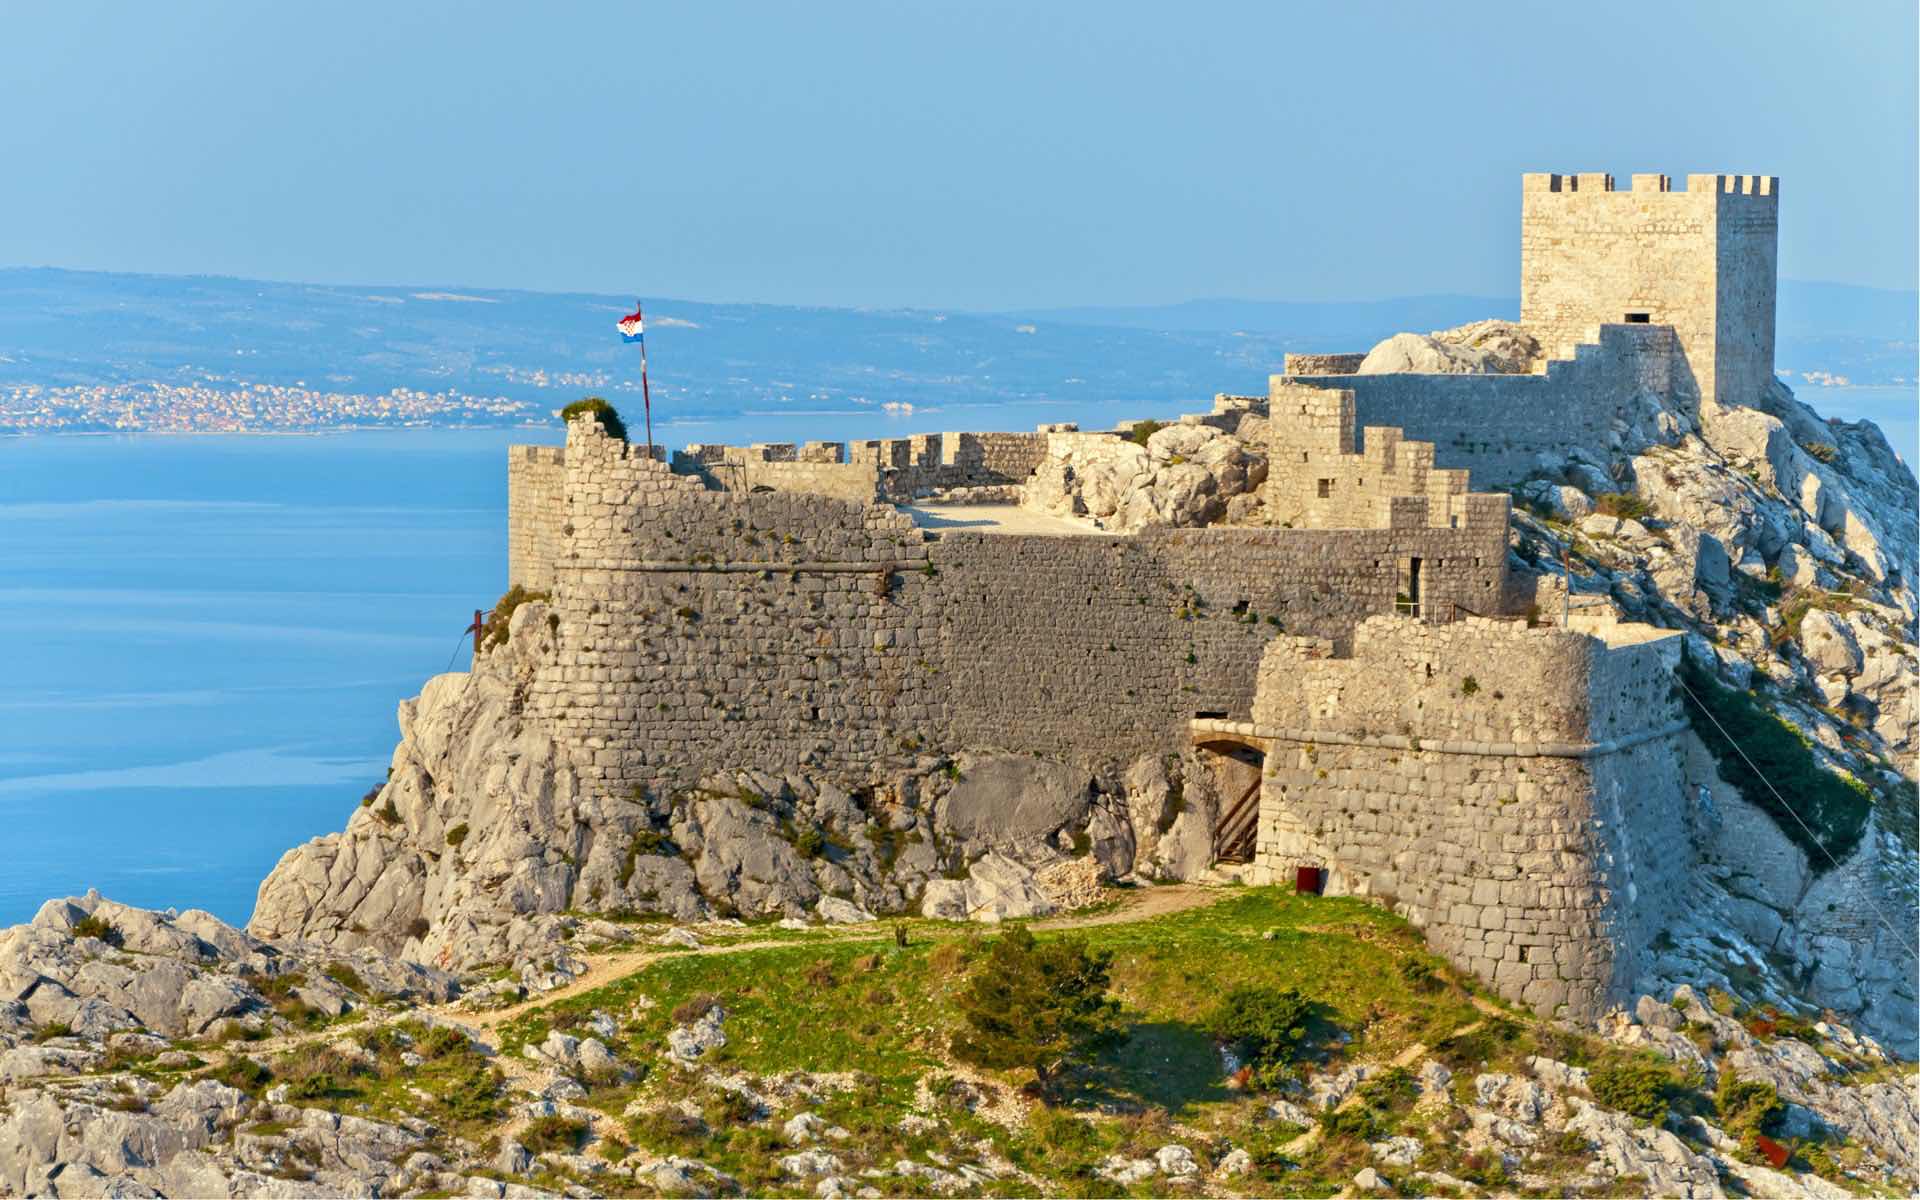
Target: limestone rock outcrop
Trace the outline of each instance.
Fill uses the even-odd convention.
[[[268,944],[201,911],[152,912],[89,895],[46,902],[31,922],[0,931],[0,1079],[28,1077],[98,1057],[97,1048],[117,1037],[198,1037],[245,1030],[263,1032],[287,1029],[291,1017],[312,1013],[335,1015],[391,999],[446,1000],[459,990],[451,975],[369,950],[347,953],[303,943]]]
[[[1523,374],[1532,371],[1545,357],[1541,344],[1520,325],[1502,320],[1484,320],[1428,334],[1402,333],[1393,335],[1372,347],[1355,372],[1359,374],[1419,373],[1428,374]]]
[[[1210,425],[1184,422],[1153,430],[1143,442],[1111,435],[1070,435],[1051,438],[1048,456],[1027,483],[1024,504],[1057,515],[1089,518],[1103,528],[1130,533],[1151,525],[1193,527],[1216,523],[1226,517],[1231,501],[1256,490],[1267,474],[1265,454],[1248,441]]]

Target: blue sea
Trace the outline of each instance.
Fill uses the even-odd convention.
[[[465,625],[505,588],[505,446],[523,441],[559,442],[558,429],[355,433],[307,436],[76,436],[0,439],[0,926],[29,918],[45,899],[97,888],[114,899],[148,907],[200,907],[237,924],[249,917],[259,882],[288,847],[341,827],[366,789],[380,780],[398,735],[393,712],[432,674],[466,665]],[[1125,404],[1081,403],[890,415],[872,412],[750,414],[734,420],[656,427],[656,440],[737,442],[890,436],[949,428],[1022,428],[1061,419],[1101,428],[1124,416],[1172,416]],[[1916,456],[1915,394],[1908,389],[1803,389],[1823,414],[1879,419],[1910,464]]]

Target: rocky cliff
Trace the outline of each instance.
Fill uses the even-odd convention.
[[[368,947],[453,969],[508,963],[533,976],[567,958],[559,915],[568,912],[697,920],[718,916],[843,920],[900,912],[989,920],[1051,912],[1068,862],[1090,857],[1109,878],[1196,879],[1211,867],[1216,788],[1212,769],[1195,759],[1143,758],[1115,779],[1064,764],[988,751],[922,758],[920,768],[853,793],[829,780],[749,771],[713,776],[670,796],[604,795],[584,787],[558,757],[550,734],[525,714],[525,688],[553,648],[545,604],[534,600],[513,611],[505,640],[478,656],[471,671],[437,676],[398,710],[401,735],[386,782],[367,796],[343,830],[290,850],[263,883],[249,929],[255,936],[343,948]]]

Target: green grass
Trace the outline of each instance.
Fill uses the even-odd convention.
[[[1091,1171],[1108,1153],[1149,1154],[1176,1137],[1168,1123],[1177,1121],[1278,1142],[1282,1131],[1248,1126],[1258,1103],[1228,1087],[1204,1020],[1231,986],[1295,987],[1313,1001],[1315,1044],[1329,1061],[1388,1058],[1416,1041],[1433,1041],[1480,1019],[1463,986],[1402,921],[1360,899],[1297,897],[1278,888],[1247,888],[1209,906],[1143,922],[1035,932],[1041,940],[1071,935],[1113,955],[1113,994],[1121,1001],[1127,1038],[1073,1076],[1055,1110],[1042,1110],[1018,1133],[993,1125],[959,1107],[942,1110],[943,1127],[920,1135],[901,1129],[920,1080],[954,1073],[948,1040],[960,1021],[953,1004],[988,934],[970,926],[910,921],[909,946],[762,928],[736,931],[748,940],[793,938],[792,943],[722,955],[683,955],[658,961],[639,973],[524,1015],[499,1029],[503,1054],[599,1010],[626,1019],[611,1048],[648,1074],[637,1086],[594,1089],[587,1103],[613,1116],[633,1102],[655,1111],[629,1122],[622,1137],[652,1153],[687,1153],[735,1175],[749,1194],[791,1191],[795,1182],[774,1176],[769,1123],[748,1121],[662,1054],[675,1009],[708,994],[725,1008],[728,1044],[702,1061],[718,1069],[767,1076],[799,1071],[852,1073],[854,1087],[828,1095],[815,1112],[853,1135],[829,1147],[854,1167],[882,1166],[932,1150],[974,1160],[969,1144],[985,1137],[1012,1161],[1049,1179],[1065,1195],[1119,1194]],[[1274,1160],[1248,1181],[1258,1190],[1286,1191],[1299,1177]],[[706,1116],[690,1122],[660,1110],[665,1101],[692,1097]],[[1011,1073],[987,1073],[1011,1090],[1023,1081]],[[1342,1046],[1330,1035],[1337,1029],[1353,1040]],[[1026,1191],[1010,1179],[999,1192]],[[888,1180],[884,1191],[915,1190]]]

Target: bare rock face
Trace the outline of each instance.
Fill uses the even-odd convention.
[[[957,762],[959,776],[939,806],[935,828],[967,849],[984,849],[1034,842],[1070,825],[1077,827],[1087,820],[1092,780],[1086,772],[1064,764],[1016,755],[962,755]]]
[[[0,1017],[0,1074],[16,1078],[49,1073],[49,1068],[84,1057],[112,1037],[137,1031],[169,1037],[199,1037],[229,1026],[267,1030],[286,1026],[282,1011],[293,1007],[337,1014],[380,1000],[399,998],[446,1000],[458,990],[450,975],[372,952],[338,953],[309,944],[268,944],[199,911],[154,913],[89,895],[47,902],[31,922],[0,931]],[[25,1044],[50,1033],[68,1036],[35,1048]]]
[[[1545,358],[1541,346],[1531,334],[1513,322],[1485,320],[1425,335],[1410,333],[1396,334],[1373,347],[1357,369],[1358,374],[1416,373],[1433,374],[1526,374]]]
[[[1266,478],[1267,459],[1254,443],[1209,425],[1182,423],[1157,429],[1142,443],[1116,436],[1078,438],[1041,464],[1026,489],[1024,504],[1058,515],[1089,518],[1102,527],[1129,533],[1151,525],[1194,527],[1216,523],[1226,517],[1232,501],[1253,493]]]

